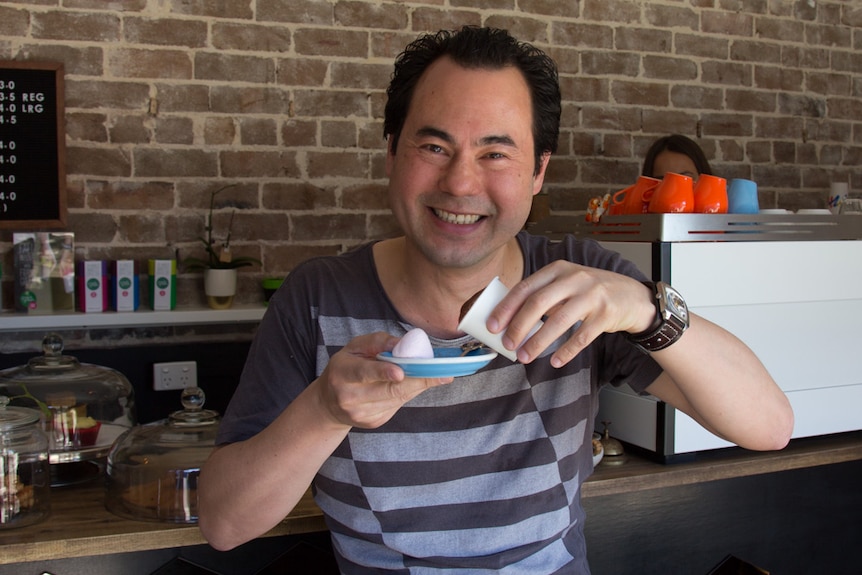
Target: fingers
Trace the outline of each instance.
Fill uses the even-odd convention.
[[[488,327],[491,332],[503,332],[502,340],[507,349],[518,350],[518,360],[527,364],[573,326],[581,321],[583,303],[576,296],[572,274],[582,267],[566,262],[566,266],[551,264],[515,285],[492,312],[489,318]]]
[[[400,381],[378,381],[371,383],[354,383],[341,387],[335,397],[337,411],[342,414],[340,420],[354,427],[370,429],[379,427],[388,421],[408,402],[431,387],[451,383],[452,378],[405,378]]]
[[[518,359],[522,364],[531,362],[568,332],[570,336],[553,353],[550,360],[553,367],[561,367],[570,361],[603,333],[631,330],[644,314],[642,304],[648,303],[645,287],[634,279],[617,273],[585,267],[569,262],[560,261],[552,263],[514,286],[489,317],[488,326],[490,331],[504,332],[503,343],[508,349],[517,350]],[[531,335],[538,321],[544,322],[540,329]]]
[[[327,367],[315,383],[326,410],[336,422],[354,427],[369,428],[378,427],[387,421],[406,403],[430,387],[451,383],[452,378],[407,378],[401,368],[394,364],[377,360],[376,355],[381,352],[390,350],[399,339],[383,333],[377,333],[360,336],[354,339],[332,357]]]
[[[545,313],[561,301],[560,292],[556,291],[558,277],[557,266],[551,264],[513,286],[492,312],[489,317],[487,326],[494,334],[504,329],[512,331],[513,337],[526,335]]]
[[[597,323],[584,320],[574,331],[570,337],[559,347],[555,350],[550,359],[551,365],[556,368],[562,367],[568,363],[573,359],[594,341],[603,331],[594,327]]]

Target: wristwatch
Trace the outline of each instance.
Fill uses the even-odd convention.
[[[657,310],[655,322],[646,330],[635,334],[628,334],[627,338],[636,346],[646,353],[664,349],[678,340],[689,326],[690,320],[687,306],[680,293],[665,282],[642,282],[654,292],[654,302]]]

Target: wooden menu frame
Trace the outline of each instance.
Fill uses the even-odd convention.
[[[0,61],[0,229],[64,229],[67,221],[67,202],[65,164],[64,99],[64,74],[63,63],[31,61]]]

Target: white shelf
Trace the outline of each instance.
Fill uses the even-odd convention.
[[[225,310],[215,310],[207,308],[179,309],[168,311],[155,311],[143,309],[133,312],[117,312],[109,311],[98,313],[90,313],[74,312],[58,314],[44,314],[0,313],[0,331],[19,331],[81,329],[121,327],[135,327],[251,323],[259,322],[267,308],[259,304],[252,306],[238,306]]]

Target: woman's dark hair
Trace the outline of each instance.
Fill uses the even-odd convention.
[[[528,44],[517,41],[507,31],[493,28],[466,26],[456,31],[446,30],[422,36],[410,43],[396,59],[394,71],[387,92],[384,123],[384,137],[390,138],[391,151],[395,152],[417,82],[427,68],[441,57],[447,56],[462,67],[494,70],[512,66],[521,71],[528,85],[532,99],[535,170],[539,169],[541,158],[545,153],[554,153],[557,149],[561,111],[561,98],[556,65],[552,59],[540,50]]]
[[[654,177],[654,166],[656,158],[662,151],[669,151],[683,154],[689,157],[693,162],[698,173],[712,175],[712,171],[708,161],[703,151],[697,143],[691,139],[683,135],[677,134],[672,134],[658,139],[651,145],[646,154],[643,165],[642,171],[642,175]]]

